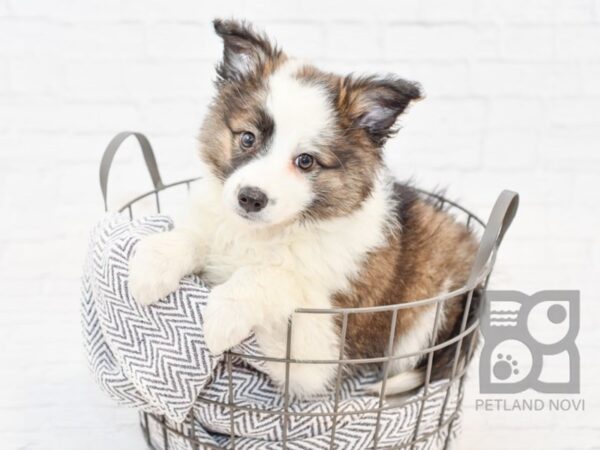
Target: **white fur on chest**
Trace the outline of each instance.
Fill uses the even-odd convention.
[[[229,295],[246,297],[250,303],[260,305],[260,318],[252,329],[264,355],[281,358],[286,355],[286,334],[288,319],[295,309],[303,307],[331,308],[331,294],[350,289],[350,280],[358,276],[369,252],[386,244],[388,227],[393,207],[390,193],[392,184],[383,176],[378,178],[372,193],[355,212],[348,216],[320,222],[294,223],[263,229],[251,225],[224,208],[219,183],[209,177],[200,184],[191,220],[186,226],[195,230],[207,244],[208,252],[202,276],[210,283],[228,287]],[[303,360],[336,360],[339,353],[339,338],[332,314],[294,314],[292,319],[293,327],[291,349],[292,358]],[[336,366],[325,364],[292,364],[289,387],[292,393],[307,394],[322,392],[335,375]],[[282,387],[286,376],[283,363],[266,363],[266,369],[276,383]],[[246,272],[251,267],[254,278],[254,287],[237,286],[237,275],[242,271]],[[240,320],[229,315],[224,321]],[[257,287],[263,292],[246,292]]]

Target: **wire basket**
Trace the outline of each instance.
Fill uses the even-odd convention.
[[[236,388],[231,369],[234,358],[261,360],[285,365],[285,382],[283,392],[283,407],[267,411],[260,409],[257,413],[275,416],[283,423],[283,437],[273,448],[289,449],[290,445],[286,430],[290,421],[300,416],[329,416],[331,427],[328,449],[345,448],[336,442],[336,428],[341,416],[352,414],[375,414],[372,435],[372,444],[369,448],[384,449],[448,448],[458,429],[466,371],[473,357],[479,331],[479,316],[469,318],[475,291],[487,287],[500,243],[516,212],[518,204],[518,194],[504,190],[496,201],[487,224],[466,208],[437,194],[419,190],[420,195],[438,204],[480,237],[480,245],[467,283],[461,288],[449,293],[426,299],[416,299],[412,302],[373,307],[318,309],[300,308],[294,314],[329,314],[340,319],[340,353],[338,359],[327,361],[308,361],[291,358],[291,338],[293,330],[293,319],[288,322],[285,358],[278,358],[249,355],[239,351],[229,351],[225,354],[228,377],[229,401],[220,402],[200,396],[196,399],[197,404],[209,403],[228,412],[231,422],[227,444],[214,446],[198,439],[195,433],[194,410],[183,424],[172,423],[164,417],[144,412],[140,412],[140,426],[150,449],[163,450],[179,448],[194,449],[235,449],[236,443],[233,421],[236,414],[252,412],[247,406],[237,405],[233,400],[233,393]],[[392,351],[398,312],[403,309],[432,305],[436,308],[432,336],[436,336],[441,308],[444,303],[458,296],[467,297],[459,332],[444,342],[431,342],[427,348],[415,353],[395,356]],[[292,364],[333,364],[337,366],[337,374],[332,394],[335,402],[332,412],[300,412],[290,410],[289,377]],[[154,198],[156,212],[161,213],[168,206],[161,203],[161,193],[167,190],[185,189],[189,192],[191,186],[198,178],[187,179],[167,184],[162,181],[151,145],[145,135],[134,132],[123,132],[113,138],[103,156],[100,169],[100,183],[106,211],[108,210],[107,195],[108,176],[113,159],[122,142],[132,135],[139,142],[154,188],[130,200],[119,208],[118,212],[127,212],[132,220],[136,214],[136,207],[143,199]],[[375,358],[345,359],[343,350],[350,315],[385,313],[390,317],[389,345],[385,356]],[[338,411],[341,384],[345,368],[376,364],[382,366],[382,387],[375,408],[348,412]],[[425,383],[415,395],[391,398],[384,395],[390,365],[395,359],[419,357],[425,364]],[[394,445],[379,445],[382,414],[395,408],[408,407],[415,405],[418,412],[411,428],[411,438]],[[435,352],[450,346],[454,346],[454,357],[449,378],[433,383],[431,376]],[[442,401],[437,416],[424,418],[426,406],[434,396]],[[466,357],[460,359],[461,349]]]

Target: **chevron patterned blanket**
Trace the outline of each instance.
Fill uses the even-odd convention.
[[[196,441],[213,446],[230,448],[232,434],[237,449],[278,449],[285,434],[288,449],[329,449],[333,434],[337,448],[361,449],[373,446],[380,399],[365,393],[364,387],[376,381],[377,373],[364,369],[344,378],[338,398],[332,394],[313,399],[290,399],[288,421],[273,413],[284,409],[284,398],[258,366],[234,358],[231,364],[232,393],[229,388],[230,371],[222,355],[212,355],[205,346],[202,330],[202,313],[209,289],[197,276],[189,276],[182,280],[179,289],[163,301],[151,306],[139,306],[128,292],[128,260],[139,239],[145,235],[170,229],[173,225],[170,217],[159,215],[131,221],[126,215],[107,215],[91,232],[82,285],[82,318],[86,350],[94,377],[103,390],[120,403],[163,417],[167,425],[180,432],[164,435],[157,422],[149,421],[150,438],[155,448],[192,449],[198,447],[180,435],[193,436]],[[429,387],[429,399],[423,403],[418,397],[420,393],[397,404],[385,401],[379,417],[378,440],[379,447],[396,446],[412,441],[418,417],[422,415],[418,432],[421,439],[414,448],[425,449],[442,448],[448,431],[446,426],[437,430],[446,392],[434,384]],[[258,347],[251,337],[236,350],[244,354],[261,354]],[[457,393],[451,391],[443,420],[448,420],[456,408]],[[229,401],[241,407],[230,417]],[[343,413],[334,424],[331,413],[336,410]],[[454,420],[453,433],[457,430],[458,420]]]

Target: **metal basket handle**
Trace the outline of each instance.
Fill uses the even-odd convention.
[[[515,192],[508,190],[503,190],[495,203],[488,220],[478,248],[467,284],[472,287],[479,278],[486,265],[499,246],[506,232],[510,226],[517,212],[519,203],[519,195]]]
[[[165,188],[161,178],[153,150],[147,137],[143,133],[129,131],[125,131],[117,134],[109,143],[102,157],[99,174],[100,178],[100,185],[104,203],[105,211],[108,211],[107,194],[107,190],[108,178],[113,159],[117,151],[120,147],[124,140],[131,136],[135,136],[141,148],[147,168],[149,173],[155,190]]]

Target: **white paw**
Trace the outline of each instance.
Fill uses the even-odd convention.
[[[209,350],[214,354],[219,354],[237,345],[247,338],[251,333],[254,324],[252,318],[252,310],[242,302],[227,295],[227,289],[222,285],[214,288],[207,299],[207,305],[204,310],[203,315],[204,324],[203,328],[205,341]]]
[[[157,302],[176,290],[183,275],[178,267],[176,258],[166,245],[163,233],[145,237],[137,243],[134,254],[129,261],[129,289],[134,299],[140,304],[147,305]]]

